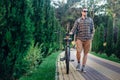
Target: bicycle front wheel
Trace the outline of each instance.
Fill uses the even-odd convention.
[[[70,54],[70,49],[71,48],[67,47],[66,52],[66,73],[69,74],[69,66]]]

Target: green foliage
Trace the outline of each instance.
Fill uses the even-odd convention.
[[[45,15],[46,17],[45,12],[45,1],[41,0],[32,0],[33,4],[32,7],[33,5],[33,11],[34,13],[32,17],[32,21],[34,22],[35,29],[34,33],[35,43],[39,42],[40,44],[44,42],[46,38],[45,33],[45,29],[44,25],[46,20],[45,19]]]
[[[37,43],[34,47],[34,43],[33,42],[28,51],[28,53],[24,58],[25,63],[27,63],[27,66],[30,68],[27,70],[32,70],[38,67],[39,65],[42,61],[42,56],[43,54],[41,50],[42,50],[42,48],[43,44],[40,45],[40,47]]]
[[[106,56],[111,56],[112,55],[114,50],[113,43],[114,43],[113,40],[113,28],[112,23],[112,19],[109,15],[108,20],[107,25],[108,23],[107,27],[103,27],[106,25],[104,24],[100,24],[100,26],[96,28],[95,34],[94,37],[92,45],[93,43],[92,47],[93,45],[92,50],[97,52],[98,54],[98,52],[103,53],[104,52],[108,55]],[[103,45],[104,44],[106,45]]]
[[[95,33],[92,44],[92,50],[98,52],[103,52],[104,51],[104,47],[103,44],[105,40],[104,39],[104,26],[101,24],[100,26],[96,28]]]
[[[98,25],[99,26],[102,24],[106,29],[108,22],[108,20],[109,16],[107,15],[95,15],[94,20],[95,29]]]
[[[30,73],[30,71],[35,69],[39,66],[42,61],[42,52],[41,51],[42,47],[42,43],[39,47],[37,43],[34,47],[34,42],[32,42],[32,44],[29,49],[25,57],[24,55],[23,58],[21,56],[19,57],[18,58],[15,65],[14,66],[14,71],[13,76],[16,78],[18,78],[24,74]]]
[[[56,52],[58,53],[53,53],[46,58],[44,60],[41,64],[36,70],[32,70],[32,73],[30,73],[27,75],[25,75],[18,80],[55,80],[55,72],[56,68],[55,64],[56,66],[56,61],[58,54],[59,56],[60,51]]]
[[[108,56],[112,56],[111,55],[113,52],[113,29],[112,18],[110,16],[108,20],[107,32],[106,43],[107,41],[106,50],[105,51]]]
[[[33,38],[33,34],[34,28],[33,23],[32,23],[30,18],[31,16],[31,11],[27,8],[31,6],[28,3],[31,1],[23,0],[19,1],[17,0],[13,2],[10,0],[6,0],[8,1],[2,1],[0,7],[2,15],[1,19],[4,24],[0,24],[0,36],[1,42],[0,49],[1,55],[0,53],[1,59],[0,67],[1,65],[0,72],[0,77],[4,80],[11,80],[16,78],[13,76],[17,74],[14,74],[15,69],[17,68],[20,75],[24,73],[26,71],[22,70],[22,66],[25,66],[22,63],[23,59],[23,56],[25,56],[32,42]],[[1,6],[5,7],[3,8],[3,10]]]
[[[95,31],[92,43],[92,50],[98,52],[99,52],[98,48],[99,42],[98,44],[99,38],[99,27],[97,27]]]
[[[59,30],[61,30],[60,26],[57,19],[55,17],[54,9],[52,8],[50,4],[50,0],[43,0],[45,1],[41,0],[33,0],[33,7],[34,15],[32,17],[34,23],[35,29],[34,33],[35,43],[44,43],[42,50],[43,53],[44,51],[44,55],[43,55],[44,57],[50,54],[57,49],[56,45],[53,44],[57,44],[58,47],[60,45],[58,44],[57,43],[57,36],[55,32]]]
[[[115,46],[115,54],[120,60],[120,23],[118,26],[118,37],[117,42]]]
[[[22,1],[17,0],[13,1],[14,0],[4,0],[0,2],[0,45],[0,79],[7,80],[13,80],[17,79],[22,75],[27,73],[25,72],[29,72],[32,69],[36,68],[41,62],[42,61],[42,57],[45,56],[49,55],[54,51],[55,51],[60,48],[60,44],[58,44],[59,40],[59,35],[56,35],[55,31],[60,30],[61,32],[61,27],[58,21],[55,16],[54,11],[50,4],[50,0],[20,0]]]
[[[104,48],[103,44],[105,40],[104,37],[104,27],[101,23],[99,30],[98,34],[99,32],[99,37],[98,44],[99,42],[98,46],[99,52],[104,52]]]

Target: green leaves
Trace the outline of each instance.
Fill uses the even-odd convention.
[[[34,47],[34,43],[33,42],[28,51],[28,53],[24,58],[24,59],[27,64],[27,65],[30,69],[27,70],[32,70],[39,66],[39,65],[42,61],[42,54],[43,56],[42,48],[43,44],[40,45],[40,47],[37,43]]]
[[[104,31],[104,27],[101,23],[100,26],[96,28],[94,38],[92,44],[92,50],[98,52],[104,52],[104,48],[103,44],[105,40],[104,37],[105,32]]]
[[[57,43],[57,36],[59,36],[55,34],[54,31],[59,28],[60,31],[60,26],[56,18],[55,17],[54,10],[51,6],[50,4],[50,0],[14,0],[16,1],[10,0],[4,0],[0,2],[0,54],[0,68],[1,66],[0,71],[0,78],[4,79],[5,80],[14,79],[12,78],[17,79],[24,74],[30,70],[36,68],[42,61],[43,54],[45,58],[45,56],[49,55],[58,48],[55,46],[60,46]],[[53,45],[53,44],[57,44],[57,45]]]
[[[5,40],[8,42],[6,43],[10,43],[12,39],[12,35],[10,31],[7,31],[5,35]]]

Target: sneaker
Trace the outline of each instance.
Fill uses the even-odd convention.
[[[80,70],[80,65],[79,63],[76,67],[76,70]]]
[[[84,65],[83,67],[82,65],[81,72],[86,72],[85,69]]]

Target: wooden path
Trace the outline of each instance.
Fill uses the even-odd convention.
[[[81,73],[80,71],[76,71],[75,66],[76,68],[77,63],[76,58],[76,50],[72,49],[71,52],[71,59],[72,59],[76,60],[74,62],[70,62],[70,73],[68,74],[66,74],[66,70],[65,61],[60,61],[60,57],[63,57],[64,53],[63,51],[58,57],[58,59],[56,65],[57,66],[56,71],[56,80],[120,80],[120,64],[107,60],[99,58],[90,54],[88,56],[87,64],[85,68],[86,72],[87,73]]]

